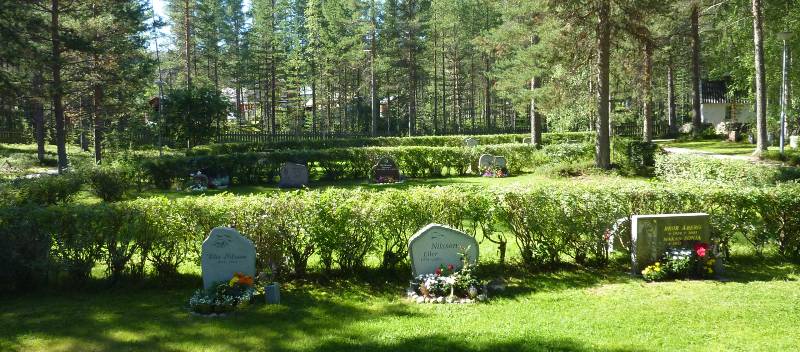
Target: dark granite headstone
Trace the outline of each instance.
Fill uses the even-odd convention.
[[[710,236],[709,215],[704,213],[689,213],[683,214],[638,215],[632,216],[631,231],[631,248],[632,270],[634,274],[638,274],[642,268],[660,259],[668,248],[692,248],[694,244],[701,242],[710,244]]]
[[[394,160],[388,157],[383,157],[372,167],[371,172],[371,177],[370,181],[373,183],[393,183],[400,182],[401,179],[399,170]]]

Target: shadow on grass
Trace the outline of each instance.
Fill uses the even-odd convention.
[[[800,275],[800,271],[797,265],[788,262],[782,257],[775,255],[764,257],[759,257],[755,255],[734,255],[724,264],[726,265],[725,272],[722,276],[729,281],[741,283],[760,281],[773,281],[777,280],[786,281],[796,281]]]
[[[532,351],[549,350],[589,351],[599,349],[576,340],[536,337],[507,340],[484,336],[462,336],[457,329],[448,334],[437,333],[436,328],[429,333],[414,331],[392,339],[393,332],[381,330],[379,335],[370,327],[372,322],[406,320],[424,322],[431,313],[408,304],[390,302],[377,306],[354,299],[331,298],[328,291],[290,288],[285,292],[281,306],[253,305],[229,317],[219,318],[198,317],[188,314],[184,306],[190,290],[155,290],[132,292],[107,292],[89,296],[62,293],[11,299],[0,313],[0,350],[40,349],[45,350],[98,350],[107,351],[130,350],[172,351],[195,350],[240,350],[389,351]]]
[[[520,339],[510,339],[505,341],[476,345],[457,337],[441,334],[435,334],[406,339],[400,339],[381,344],[375,343],[355,343],[351,341],[332,341],[317,347],[315,351],[423,351],[427,352],[450,351],[573,351],[635,351],[632,349],[605,349],[587,345],[579,341],[568,339],[546,339],[542,338]],[[636,349],[636,351],[644,351],[641,349]]]

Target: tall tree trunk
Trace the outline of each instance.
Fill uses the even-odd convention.
[[[277,103],[276,94],[276,61],[277,59],[274,38],[270,38],[270,53],[271,59],[270,66],[271,88],[270,87],[271,95],[271,130],[273,135],[277,134],[276,107]],[[275,12],[276,0],[271,0],[271,35],[274,35],[275,31],[275,22],[276,24]]]
[[[693,98],[692,102],[693,110],[693,115],[692,122],[694,135],[700,135],[702,125],[701,114],[701,94],[700,47],[699,22],[699,3],[693,2],[691,9],[691,48],[692,52],[691,56],[692,64],[692,82]]]
[[[485,124],[488,131],[492,126],[491,120],[492,118],[492,110],[491,87],[491,80],[488,74],[490,70],[490,60],[488,56],[485,59],[485,66],[486,70],[484,83],[484,110]]]
[[[190,8],[190,4],[189,0],[184,0],[184,26],[185,56],[186,74],[186,78],[187,90],[191,90],[192,83],[191,76],[192,65],[191,64],[191,45],[190,41],[191,37],[191,31],[190,26],[191,22],[190,17],[191,12]]]
[[[542,123],[540,115],[537,113],[534,93],[538,82],[537,78],[533,77],[530,82],[530,89],[532,94],[530,104],[530,113],[531,135],[531,143],[538,148],[542,146]]]
[[[45,153],[45,141],[44,110],[42,98],[43,96],[43,76],[41,71],[38,68],[34,71],[32,83],[32,91],[33,99],[31,100],[32,116],[34,128],[34,136],[37,146],[37,158],[40,163],[44,163]]]
[[[609,169],[611,165],[610,160],[609,112],[609,70],[610,48],[610,0],[599,0],[597,11],[598,16],[597,31],[597,57],[596,61],[597,69],[597,103],[598,113],[595,163],[598,168],[605,169]]]
[[[668,117],[669,133],[671,136],[677,134],[677,124],[676,103],[675,92],[674,71],[673,64],[670,62],[667,66],[667,88],[668,102],[667,106],[668,110]]]
[[[61,79],[61,45],[59,15],[60,15],[59,0],[51,0],[51,7],[50,11],[51,17],[51,31],[52,53],[51,61],[52,83],[51,89],[52,99],[55,121],[57,153],[58,159],[58,170],[59,174],[65,172],[68,165],[68,161],[66,151],[66,145],[65,120],[63,102],[63,87]]]
[[[370,5],[371,17],[371,29],[370,66],[370,88],[371,110],[371,121],[370,132],[371,136],[376,136],[377,134],[379,111],[379,104],[377,90],[377,82],[375,72],[375,62],[377,55],[376,29],[377,27],[377,10],[375,0],[372,0]]]
[[[439,102],[438,99],[439,95],[438,88],[438,60],[437,56],[438,52],[437,42],[438,36],[438,32],[434,26],[433,35],[433,101],[433,134],[437,135],[441,132],[439,131],[438,116],[438,106]],[[434,23],[436,23],[436,15],[434,12]]]
[[[652,45],[647,39],[644,44],[644,85],[643,89],[644,101],[643,111],[644,115],[643,138],[643,142],[652,142],[653,136],[653,109],[652,86],[652,57],[653,53],[652,49]]]
[[[94,140],[94,151],[96,164],[100,164],[102,161],[102,144],[104,136],[103,125],[104,127],[103,98],[104,93],[103,88],[100,84],[94,84],[93,101],[93,118]]]
[[[755,56],[755,64],[756,82],[756,114],[757,136],[756,154],[760,154],[768,149],[767,138],[766,108],[766,83],[764,61],[763,34],[763,4],[761,0],[752,0],[753,32]]]

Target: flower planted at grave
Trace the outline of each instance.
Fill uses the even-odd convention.
[[[197,290],[189,300],[190,309],[194,312],[200,314],[209,314],[213,313],[222,314],[228,313],[234,311],[237,307],[242,307],[248,304],[252,301],[255,294],[254,280],[251,276],[240,273],[235,273],[229,281],[216,283],[210,290]]]
[[[412,290],[410,296],[420,302],[457,303],[466,302],[474,302],[476,298],[482,295],[486,295],[486,286],[479,280],[475,274],[475,266],[466,257],[467,249],[461,254],[463,266],[459,269],[453,264],[441,265],[435,269],[433,273],[419,275],[412,280],[410,286]]]
[[[660,260],[646,267],[641,273],[644,279],[648,281],[661,281],[671,279],[700,279],[711,278],[716,274],[715,267],[717,259],[712,249],[708,243],[698,242],[691,249],[687,248],[671,248],[666,251]]]

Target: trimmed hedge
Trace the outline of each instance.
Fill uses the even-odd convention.
[[[475,187],[416,187],[404,190],[375,191],[330,189],[323,191],[293,191],[268,195],[195,197],[178,199],[154,198],[112,203],[14,207],[0,208],[0,267],[0,289],[18,289],[30,284],[58,281],[79,282],[87,279],[95,265],[102,264],[113,280],[128,275],[174,275],[182,263],[199,261],[200,248],[205,235],[214,227],[225,225],[237,228],[255,242],[258,268],[262,269],[274,264],[299,276],[307,272],[310,257],[317,256],[324,270],[338,268],[347,273],[364,266],[368,258],[378,258],[384,268],[391,269],[407,261],[407,242],[412,234],[427,223],[436,222],[455,227],[505,248],[507,241],[515,241],[520,249],[522,262],[533,269],[554,265],[567,258],[579,264],[601,266],[607,263],[608,230],[617,219],[642,214],[704,211],[711,214],[712,235],[726,250],[737,234],[759,252],[773,243],[785,257],[797,260],[800,255],[800,184],[786,184],[768,188],[687,186],[655,184],[638,186],[608,185],[510,187],[488,190]]]
[[[785,167],[761,163],[754,163],[749,161],[717,158],[699,155],[683,154],[662,154],[656,156],[655,171],[658,177],[667,181],[689,181],[730,185],[751,186],[771,185],[777,183],[800,179],[800,169],[793,167]]]
[[[655,156],[660,151],[660,147],[656,144],[651,142],[645,142],[639,139],[623,138],[615,138],[612,144],[613,160],[624,174],[644,176],[652,176],[655,165]]]
[[[367,178],[370,170],[380,157],[389,156],[396,161],[402,174],[411,177],[436,177],[446,175],[465,175],[470,167],[475,171],[480,154],[504,155],[507,159],[510,172],[515,173],[553,162],[569,160],[573,161],[590,159],[593,151],[590,143],[583,144],[560,144],[548,145],[541,149],[525,144],[507,144],[480,146],[472,148],[460,147],[386,147],[336,148],[316,150],[281,150],[270,152],[256,152],[188,157],[169,156],[161,158],[148,158],[141,161],[141,168],[145,174],[157,187],[167,188],[175,181],[187,178],[190,173],[200,170],[210,174],[224,173],[230,176],[233,184],[257,184],[273,182],[284,162],[308,163],[312,179],[333,180]]]
[[[413,146],[444,147],[461,147],[465,138],[474,138],[478,140],[480,145],[488,145],[521,143],[523,139],[531,136],[528,134],[502,134],[498,135],[479,135],[473,136],[465,135],[443,136],[386,137],[339,138],[308,140],[293,140],[264,142],[230,143],[220,143],[195,147],[190,154],[195,155],[210,155],[290,149],[298,150],[361,147],[390,147]],[[559,132],[542,134],[542,141],[544,145],[550,144],[571,143],[594,142],[595,132]]]

